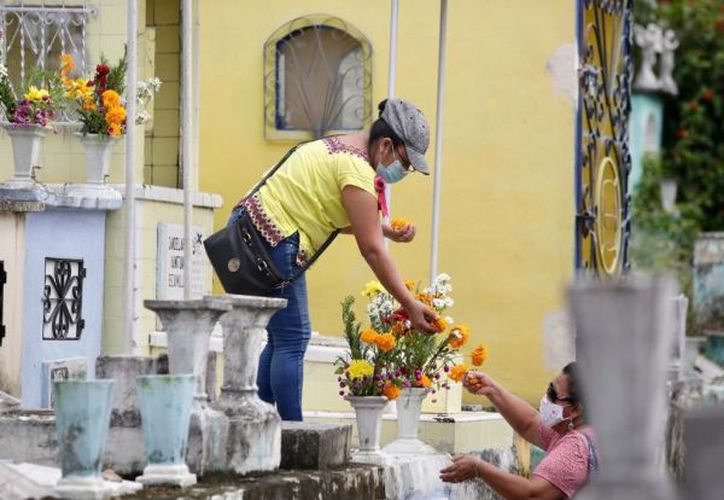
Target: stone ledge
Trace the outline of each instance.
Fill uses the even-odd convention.
[[[184,201],[184,193],[183,189],[177,189],[166,187],[141,184],[134,185],[134,194],[136,199],[169,203],[183,205]],[[191,193],[192,204],[196,207],[213,209],[220,208],[223,204],[223,198],[218,194],[195,191]],[[108,185],[119,191],[125,197],[125,184],[110,184]]]
[[[280,468],[285,469],[327,469],[344,465],[348,462],[349,458],[352,432],[352,426],[326,423],[292,422],[282,422],[282,447]]]

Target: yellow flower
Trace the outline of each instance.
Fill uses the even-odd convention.
[[[481,366],[486,360],[488,356],[488,351],[487,347],[483,345],[479,345],[471,352],[472,364],[475,366]]]
[[[433,306],[432,298],[428,293],[424,292],[421,292],[416,295],[416,299],[419,301],[432,308]]]
[[[69,73],[73,71],[74,67],[74,61],[72,55],[64,53],[60,57],[61,63],[61,67],[60,72],[63,79],[66,79]]]
[[[394,348],[396,344],[396,340],[394,336],[390,333],[384,333],[386,334],[377,335],[376,340],[375,338],[375,343],[379,349],[383,352],[388,352]]]
[[[66,89],[66,96],[72,99],[80,99],[85,100],[92,99],[94,91],[94,86],[88,86],[88,81],[83,79],[76,79],[74,80],[64,80],[63,83]]]
[[[456,325],[451,328],[450,335],[449,345],[454,348],[459,348],[466,344],[469,338],[470,334],[470,330],[468,326],[464,325]]]
[[[414,291],[417,285],[415,281],[407,279],[403,281],[404,282],[407,289],[412,292],[413,291]]]
[[[421,383],[422,387],[426,388],[430,388],[432,385],[432,381],[428,376],[423,374],[421,379]]]
[[[441,317],[440,316],[430,322],[431,325],[435,328],[438,333],[443,331],[447,329],[448,325],[446,321]]]
[[[368,344],[372,344],[376,343],[376,340],[378,336],[378,334],[375,330],[371,329],[367,329],[362,332],[362,333],[360,337],[362,341]]]
[[[392,219],[390,225],[394,232],[395,231],[399,231],[403,229],[411,224],[409,221],[404,218],[400,217],[397,217]]]
[[[467,366],[463,363],[453,366],[449,374],[450,379],[456,382],[460,382],[464,377],[468,370]]]
[[[351,379],[364,378],[372,375],[374,371],[372,364],[366,360],[356,359],[358,360],[352,360],[348,368],[348,374]]]
[[[31,101],[40,101],[45,97],[49,97],[49,92],[45,89],[39,89],[35,86],[31,86],[28,90],[27,94],[25,94],[25,98]]]
[[[369,282],[365,284],[365,287],[361,294],[370,298],[371,298],[385,291],[384,287],[382,285],[379,281],[374,280]]]
[[[104,107],[109,108],[115,108],[120,106],[120,98],[119,94],[115,91],[110,89],[103,92],[102,96],[102,100]]]
[[[125,121],[126,117],[126,112],[125,107],[119,106],[109,108],[106,112],[105,120],[108,125],[115,124],[121,124]]]
[[[401,390],[395,385],[389,382],[387,382],[383,388],[383,393],[387,398],[388,400],[392,401],[397,399],[401,395]]]

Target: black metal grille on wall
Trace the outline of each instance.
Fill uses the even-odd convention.
[[[0,261],[0,346],[6,333],[5,328],[3,321],[4,291],[7,275],[4,268],[4,261]]]
[[[45,280],[43,298],[43,340],[79,340],[85,325],[82,315],[83,281],[86,276],[86,270],[83,266],[83,260],[55,258],[45,258]]]

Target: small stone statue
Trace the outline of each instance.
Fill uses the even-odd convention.
[[[661,27],[652,23],[645,28],[640,25],[634,25],[634,32],[636,44],[641,48],[643,56],[641,66],[637,74],[634,84],[634,90],[649,92],[661,90],[661,82],[656,76],[653,69],[656,63],[657,53],[661,52],[662,46],[662,32]]]
[[[672,76],[674,65],[674,52],[679,46],[679,42],[674,31],[668,28],[662,37],[661,44],[660,75],[659,79],[661,90],[674,95],[678,95],[678,87]]]

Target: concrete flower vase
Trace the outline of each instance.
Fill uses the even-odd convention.
[[[68,191],[69,195],[81,197],[92,197],[108,199],[121,199],[121,193],[106,185],[113,148],[118,141],[118,138],[102,134],[77,134],[84,147],[87,172],[87,178],[86,183],[72,185]]]
[[[397,400],[398,438],[383,449],[383,452],[390,455],[418,455],[435,454],[436,450],[418,439],[418,434],[421,406],[427,394],[426,388],[406,388],[401,391],[401,395]]]
[[[389,457],[380,450],[380,442],[382,422],[382,415],[389,401],[385,396],[347,396],[346,398],[355,410],[359,444],[359,449],[352,454],[352,462],[367,463],[382,466],[389,464]]]
[[[32,168],[38,165],[38,160],[42,141],[51,129],[37,125],[31,125],[25,126],[14,124],[4,124],[3,126],[10,137],[12,145],[14,164],[14,175],[10,180],[4,183],[4,187],[23,189],[28,189],[34,187],[34,182],[32,178]]]
[[[143,484],[167,484],[183,487],[196,484],[196,475],[190,473],[185,461],[187,449],[191,409],[196,380],[193,374],[185,375],[156,375],[140,376],[136,378],[143,427],[147,464],[142,475],[135,480]]]
[[[62,478],[55,489],[60,498],[87,499],[103,498],[107,493],[100,474],[102,459],[105,448],[109,428],[112,392],[115,381],[107,380],[94,380],[92,381],[60,381],[53,384],[55,400],[56,424],[62,473]]]

